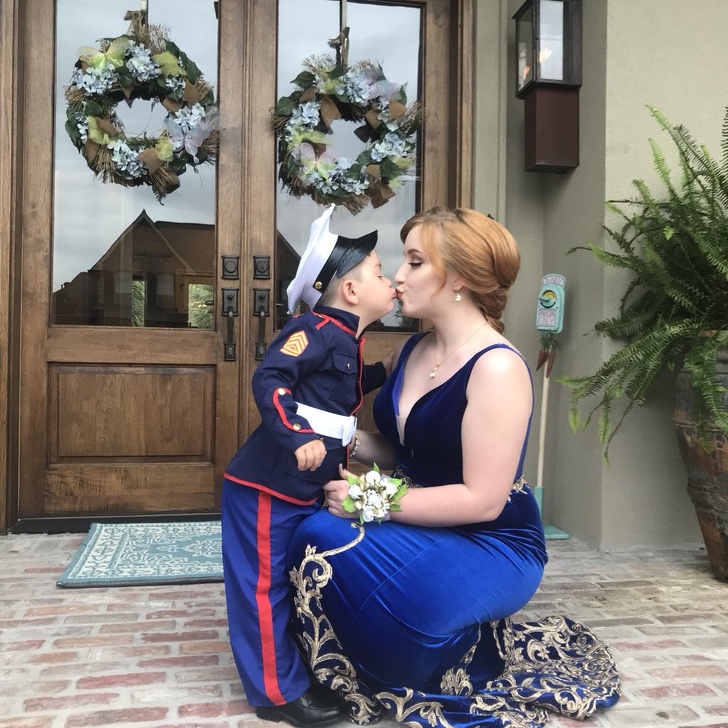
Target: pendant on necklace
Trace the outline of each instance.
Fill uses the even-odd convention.
[[[436,365],[434,369],[429,373],[429,377],[433,379],[436,375],[440,365]]]

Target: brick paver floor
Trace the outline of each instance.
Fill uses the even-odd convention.
[[[83,539],[82,535],[0,535],[0,728],[270,728],[273,724],[259,721],[244,698],[228,647],[222,584],[101,589],[58,589],[54,583]],[[623,674],[624,695],[618,706],[589,720],[583,728],[650,728],[654,726],[728,728],[728,585],[712,578],[703,548],[698,544],[671,548],[595,551],[573,539],[548,542],[551,559],[541,589],[520,616],[530,619],[561,612],[590,625],[610,644]],[[554,716],[547,724],[552,728],[577,728],[582,724]],[[379,725],[391,728],[391,721]]]

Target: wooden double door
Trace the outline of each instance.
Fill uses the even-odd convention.
[[[11,312],[8,527],[16,531],[83,529],[92,520],[215,516],[225,465],[259,418],[249,390],[250,375],[286,315],[284,288],[306,243],[309,224],[324,209],[308,199],[293,199],[278,185],[271,111],[277,97],[291,92],[290,84],[307,55],[329,51],[325,42],[338,32],[340,4],[329,0],[150,0],[147,22],[167,26],[171,37],[213,84],[220,108],[218,161],[202,175],[187,170],[177,191],[158,203],[148,189],[128,188],[96,180],[66,135],[64,87],[68,85],[77,47],[125,32],[125,0],[101,2],[70,0],[25,0],[17,6],[16,122],[18,149],[13,175],[16,204],[12,246],[13,284]],[[334,218],[333,230],[348,235],[379,228],[379,252],[391,276],[401,252],[396,232],[410,214],[426,206],[467,201],[469,176],[467,67],[472,33],[471,3],[447,0],[349,1],[350,63],[373,54],[393,82],[403,74],[410,99],[419,98],[426,111],[419,144],[417,170],[403,190],[383,207]],[[375,360],[413,329],[395,315],[367,335],[367,360]],[[144,107],[130,122],[156,133],[160,111]],[[55,47],[55,72],[49,62]]]

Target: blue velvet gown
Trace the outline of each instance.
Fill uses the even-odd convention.
[[[620,692],[619,674],[607,647],[585,627],[560,615],[529,623],[513,623],[509,617],[526,605],[539,586],[547,556],[538,506],[522,475],[525,444],[508,502],[497,520],[447,528],[421,527],[391,522],[359,524],[321,511],[305,520],[297,529],[289,551],[296,612],[292,628],[315,677],[345,697],[354,723],[374,723],[386,710],[398,721],[425,726],[484,726],[538,728],[544,724],[548,709],[576,719],[617,702]],[[398,441],[397,408],[405,364],[420,335],[408,341],[396,367],[374,401],[376,426],[396,446],[397,474],[422,487],[463,481],[462,468],[461,422],[466,405],[466,389],[473,364],[493,346],[479,352],[460,371],[418,400],[407,417],[403,442]]]

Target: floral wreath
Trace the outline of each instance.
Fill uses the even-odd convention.
[[[179,187],[179,177],[189,165],[194,168],[201,164],[215,162],[218,148],[217,111],[212,86],[204,80],[199,68],[166,35],[161,26],[143,25],[137,18],[126,35],[99,40],[100,49],[87,46],[79,49],[77,62],[65,95],[68,103],[66,130],[72,142],[87,161],[89,167],[105,182],[128,186],[150,185],[158,201]],[[121,122],[115,112],[116,105],[124,99],[130,104],[136,98],[160,102],[168,111],[163,130],[156,136],[126,136]]]
[[[320,204],[342,204],[355,214],[370,202],[375,208],[385,204],[408,177],[407,173],[414,164],[417,133],[421,124],[421,112],[418,103],[408,106],[404,87],[388,81],[379,65],[365,60],[351,67],[326,56],[308,58],[303,64],[304,70],[292,81],[296,88],[293,93],[278,100],[273,113],[273,120],[278,142],[279,177],[283,187],[296,197],[307,195]],[[327,148],[327,135],[331,133],[331,124],[338,119],[364,123],[353,132],[368,146],[353,160],[338,156]]]

